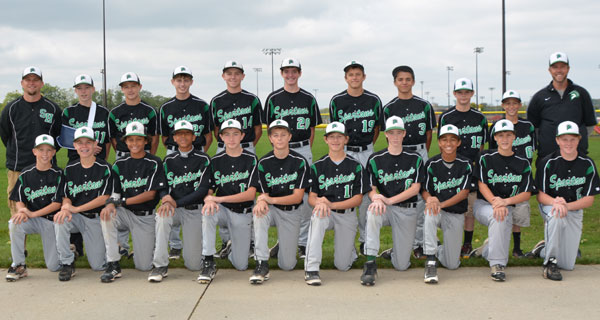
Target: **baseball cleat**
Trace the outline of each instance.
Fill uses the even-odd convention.
[[[380,257],[387,260],[391,260],[391,257],[393,249],[391,248],[388,249],[383,251],[382,252],[379,256]]]
[[[321,280],[319,275],[319,271],[306,271],[305,274],[305,281],[307,285],[316,286],[320,286],[321,284]]]
[[[79,256],[79,251],[77,250],[76,245],[71,243],[69,248],[70,250],[74,255],[74,259],[75,259],[79,258],[80,254]]]
[[[169,252],[169,259],[172,260],[176,260],[181,258],[182,249],[172,248],[171,248]]]
[[[505,266],[499,265],[495,265],[491,267],[491,276],[492,280],[501,282],[505,281],[506,276],[505,275]]]
[[[161,282],[164,278],[168,276],[168,266],[163,266],[165,267],[154,267],[152,271],[150,273],[148,277],[148,281],[151,282]]]
[[[413,254],[416,259],[424,259],[426,258],[424,254],[423,253],[423,248],[421,245],[413,250]]]
[[[517,249],[512,251],[512,256],[516,258],[524,258],[525,256],[521,249]]]
[[[250,242],[249,253],[248,258],[253,258],[255,254],[254,240]]]
[[[377,266],[375,261],[376,260],[366,261],[363,267],[363,272],[360,279],[361,280],[361,284],[367,286],[371,286],[375,285],[375,278],[377,274]]]
[[[197,279],[198,283],[205,284],[210,283],[215,276],[217,271],[216,264],[214,261],[205,260],[203,266],[203,268],[200,274]]]
[[[300,259],[305,259],[306,257],[306,246],[298,246],[299,258]]]
[[[61,267],[58,276],[59,281],[69,281],[74,275],[75,277],[75,265],[73,261],[70,265],[61,265]]]
[[[486,238],[482,245],[482,246],[479,247],[471,251],[469,255],[469,258],[477,258],[482,257],[483,251],[486,245],[487,245],[489,241],[490,240]]]
[[[466,243],[462,245],[461,250],[461,257],[464,259],[468,259],[470,254],[472,251],[473,250],[472,245],[471,243]]]
[[[437,269],[437,265],[435,260],[428,260],[425,266],[424,281],[424,282],[430,284],[434,284],[438,283]]]
[[[264,281],[269,280],[270,276],[269,270],[268,261],[257,261],[255,270],[249,280],[251,284],[262,284]]]
[[[543,278],[548,279],[556,281],[560,281],[562,280],[562,276],[558,267],[557,264],[556,258],[553,257],[549,259],[548,264],[544,265],[543,272]]]
[[[130,252],[127,248],[121,247],[119,245],[119,253],[122,257],[126,257],[127,259],[131,259],[133,256],[134,254],[132,249]]]
[[[365,248],[365,244],[364,242],[360,242],[358,255],[363,255],[364,257],[365,253],[364,252]]]
[[[216,258],[221,259],[226,259],[228,256],[231,250],[231,246],[232,244],[231,240],[229,240],[227,241],[222,243],[221,249],[217,253],[213,255],[215,259]]]
[[[103,274],[101,276],[101,282],[105,283],[109,283],[114,281],[116,278],[120,278],[122,275],[119,261],[115,261],[113,262],[109,262],[107,263],[107,267]]]
[[[275,259],[278,257],[279,247],[279,242],[277,242],[273,247],[269,249],[269,257]]]
[[[28,275],[26,266],[25,264],[21,264],[15,267],[9,267],[6,277],[6,281],[13,282],[25,277]]]
[[[525,256],[525,257],[532,258],[539,258],[540,256],[541,251],[545,248],[545,240],[541,240],[535,245],[531,251],[526,253]]]

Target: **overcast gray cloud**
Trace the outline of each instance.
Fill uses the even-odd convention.
[[[409,64],[415,69],[417,81],[424,82],[424,89],[436,103],[446,104],[447,80],[446,66],[454,66],[450,80],[464,76],[475,79],[474,46],[486,48],[479,58],[479,92],[489,103],[491,86],[495,101],[501,93],[501,1],[464,1],[459,4],[442,0],[420,1],[261,1],[108,1],[107,5],[107,66],[109,87],[115,87],[122,73],[135,70],[140,76],[145,89],[166,96],[174,94],[169,82],[171,69],[182,64],[191,67],[195,74],[194,93],[207,100],[223,89],[221,67],[226,60],[237,59],[247,68],[244,88],[256,92],[256,76],[251,67],[260,67],[264,70],[259,75],[259,96],[264,99],[271,89],[270,58],[260,52],[265,47],[283,48],[282,55],[274,57],[276,67],[284,56],[293,56],[301,60],[304,69],[300,85],[311,92],[316,88],[320,106],[325,107],[331,96],[345,88],[342,69],[347,60],[357,59],[365,64],[368,77],[364,87],[379,94],[384,102],[396,95],[391,80],[391,70],[398,64]],[[43,69],[46,81],[62,87],[69,87],[74,76],[83,72],[90,73],[99,84],[102,62],[101,0],[91,1],[23,1],[5,4],[0,14],[0,62],[0,98],[8,91],[19,89],[19,74],[25,66],[36,65]],[[596,18],[600,5],[597,1],[574,0],[569,2],[532,0],[528,1],[507,1],[507,51],[508,87],[520,91],[525,100],[551,80],[546,69],[548,56],[555,51],[567,52],[571,60],[570,78],[587,88],[594,98],[600,96],[597,32],[600,24]],[[417,82],[413,92],[420,96],[422,86]],[[275,87],[282,86],[276,69]]]

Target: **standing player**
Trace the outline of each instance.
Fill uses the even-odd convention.
[[[59,276],[59,281],[68,281],[75,273],[74,254],[70,249],[70,234],[79,231],[82,235],[89,264],[93,270],[101,271],[105,266],[105,246],[100,224],[100,213],[113,190],[113,173],[109,165],[105,160],[95,157],[95,152],[98,145],[94,131],[88,127],[81,127],[75,131],[73,144],[78,153],[79,158],[69,163],[64,170],[63,186],[59,195],[62,200],[62,208],[54,217],[57,248],[61,265]]]
[[[381,120],[382,130],[385,130],[385,121],[392,116],[397,116],[403,119],[406,132],[403,142],[403,149],[417,153],[421,156],[423,163],[429,159],[428,152],[430,148],[432,137],[432,131],[436,126],[436,120],[434,110],[429,102],[412,94],[412,89],[415,83],[415,77],[413,69],[408,66],[397,66],[392,72],[394,83],[398,92],[398,96],[393,99],[383,107]],[[423,257],[423,228],[425,203],[420,194],[418,194],[417,207],[418,217],[415,237],[413,245],[413,253],[416,259]],[[383,256],[384,257],[390,257],[389,250]]]
[[[37,137],[32,151],[36,159],[36,165],[25,168],[18,178],[12,193],[10,199],[16,202],[17,213],[11,216],[9,223],[9,229],[11,244],[12,263],[6,276],[6,281],[14,281],[27,276],[24,251],[24,243],[26,234],[40,234],[41,236],[46,267],[51,271],[59,270],[59,264],[53,220],[54,214],[60,210],[60,203],[57,196],[62,176],[62,170],[51,163],[56,151],[54,145],[54,137],[44,134]]]
[[[557,128],[556,140],[559,150],[553,152],[541,161],[536,173],[539,192],[537,198],[540,205],[540,212],[545,222],[545,241],[541,241],[533,250],[534,255],[544,257],[543,277],[552,280],[563,280],[559,268],[573,271],[582,232],[583,210],[593,205],[595,195],[600,193],[600,183],[596,167],[592,159],[582,154],[578,149],[578,145],[582,139],[581,132],[576,123],[569,121],[563,121]]]
[[[579,145],[579,152],[585,155],[588,150],[588,135],[593,129],[597,122],[595,112],[590,95],[584,88],[575,84],[567,77],[570,70],[569,60],[566,54],[561,52],[554,52],[550,57],[548,70],[552,78],[551,83],[539,91],[532,97],[527,110],[527,117],[539,131],[538,135],[539,139],[537,162],[558,149],[555,139],[556,132],[558,124],[563,121],[572,121],[579,126],[581,138]]]
[[[258,175],[259,181],[258,190],[261,194],[257,198],[253,213],[254,230],[256,243],[255,258],[257,263],[255,270],[249,281],[254,284],[259,284],[269,279],[268,261],[269,257],[268,242],[268,230],[271,225],[277,226],[278,232],[278,266],[284,270],[292,270],[296,264],[296,256],[298,239],[300,227],[301,213],[298,209],[302,203],[302,198],[307,187],[310,174],[307,162],[301,155],[289,149],[289,142],[291,138],[291,133],[287,122],[283,120],[275,120],[269,125],[268,136],[274,150],[266,154],[258,163]]]
[[[212,142],[212,136],[211,131],[212,125],[209,105],[203,100],[195,96],[190,94],[190,88],[193,84],[193,77],[192,72],[187,66],[179,66],[173,70],[171,82],[175,89],[176,95],[161,106],[159,113],[159,128],[162,140],[167,150],[167,156],[177,151],[177,144],[174,140],[174,127],[177,122],[183,120],[189,121],[193,125],[195,134],[198,137],[193,140],[194,150],[207,152]],[[169,255],[169,259],[177,259],[181,256],[182,245],[180,237],[180,226],[173,226],[169,239],[170,250]]]
[[[519,93],[513,90],[509,90],[503,94],[502,102],[502,106],[505,112],[505,118],[513,123],[516,137],[513,143],[513,150],[517,156],[527,159],[531,163],[533,160],[533,154],[535,150],[537,139],[534,126],[530,121],[522,119],[518,117],[518,112],[522,105]],[[514,243],[512,255],[517,258],[525,257],[520,247],[521,233],[521,227],[528,227],[530,224],[530,209],[529,200],[515,205],[513,213],[513,225],[512,230]],[[489,149],[497,149],[497,144],[493,138],[494,133],[491,129],[489,141]],[[492,125],[492,129],[495,125],[495,121]]]
[[[339,122],[332,122],[326,127],[324,139],[329,149],[328,153],[310,167],[313,172],[312,185],[309,197],[309,204],[314,207],[312,216],[310,221],[309,240],[306,250],[305,269],[305,280],[308,285],[321,285],[319,270],[322,258],[322,246],[325,233],[327,229],[335,229],[335,239],[334,264],[338,270],[345,271],[350,269],[357,256],[354,244],[358,221],[353,209],[361,203],[363,195],[367,189],[367,181],[362,165],[355,159],[345,154],[344,147],[348,140],[344,125]]]
[[[380,230],[383,225],[391,225],[392,229],[393,247],[391,253],[391,260],[395,269],[402,271],[407,269],[410,265],[410,257],[415,236],[418,215],[423,213],[417,212],[417,196],[424,178],[423,161],[419,153],[403,150],[403,140],[406,135],[405,127],[402,119],[397,116],[392,116],[387,119],[385,126],[385,133],[389,147],[373,154],[368,160],[367,168],[371,189],[368,194],[372,202],[367,213],[366,239],[365,252],[367,257],[361,278],[361,285],[374,285],[377,272],[376,259],[380,246]]]
[[[466,157],[474,163],[479,159],[480,152],[483,150],[488,134],[488,126],[486,117],[478,110],[471,108],[471,99],[474,93],[472,81],[466,78],[459,78],[454,85],[454,95],[456,99],[456,106],[449,109],[442,114],[439,119],[439,127],[449,124],[455,125],[459,130],[461,140],[461,144],[458,150],[458,154]],[[475,190],[471,190],[468,199],[468,208],[465,214],[464,236],[464,240],[460,255],[464,258],[468,258],[472,250],[472,242],[474,226],[473,205],[477,197]]]
[[[6,148],[6,164],[8,180],[8,205],[12,216],[17,213],[16,202],[10,199],[10,195],[22,169],[36,163],[35,157],[31,151],[33,148],[36,137],[42,134],[48,134],[54,138],[59,136],[61,128],[61,111],[57,104],[41,95],[41,90],[44,85],[41,69],[31,66],[23,70],[21,84],[24,95],[6,104],[0,116],[0,137]]]
[[[331,100],[329,106],[330,118],[332,122],[337,121],[343,123],[347,129],[349,141],[346,147],[346,153],[356,159],[365,167],[368,158],[373,152],[373,146],[377,139],[379,134],[379,118],[381,111],[381,101],[378,96],[364,89],[363,84],[366,78],[364,71],[364,67],[360,62],[352,60],[344,68],[345,75],[344,78],[348,85],[346,90],[334,96]],[[369,203],[368,197],[364,197],[359,209],[359,217],[358,221],[359,231],[360,253],[363,253],[365,239],[364,234],[366,219],[366,213]]]
[[[244,136],[241,123],[237,120],[229,119],[220,126],[220,137],[225,145],[225,150],[213,157],[211,167],[211,185],[208,196],[204,197],[204,205],[202,209],[203,218],[202,222],[203,248],[204,263],[202,271],[197,280],[201,283],[208,283],[213,279],[216,272],[216,265],[213,259],[215,252],[216,226],[227,226],[231,237],[231,251],[228,256],[230,261],[237,270],[246,270],[248,265],[248,253],[250,249],[252,213],[252,208],[256,194],[257,178],[257,160],[256,155],[243,149],[240,144]]]
[[[300,62],[293,58],[287,58],[282,60],[280,70],[284,83],[283,87],[271,93],[267,98],[265,105],[264,123],[270,123],[277,119],[285,120],[289,124],[292,135],[290,143],[290,149],[296,151],[306,159],[310,165],[313,160],[311,147],[313,143],[315,131],[315,126],[323,122],[322,121],[317,102],[314,96],[307,91],[299,87],[298,81],[302,74],[302,68]],[[311,209],[308,205],[308,200],[305,194],[301,208],[303,215],[299,241],[300,257],[304,259],[308,236],[308,230],[310,223]]]
[[[156,239],[153,262],[154,268],[147,279],[152,282],[160,282],[168,273],[169,255],[167,245],[172,228],[181,226],[183,230],[183,254],[185,265],[188,269],[196,271],[201,269],[202,263],[202,199],[206,196],[209,185],[209,176],[207,172],[210,166],[210,158],[200,150],[194,148],[193,141],[198,138],[195,134],[194,127],[189,121],[181,120],[176,123],[173,129],[173,139],[178,145],[178,150],[164,158],[164,167],[169,188],[161,191],[162,204],[156,212],[156,225],[155,229]]]
[[[106,207],[101,211],[101,225],[106,247],[107,267],[101,277],[101,282],[110,283],[121,276],[120,259],[117,243],[117,230],[126,230],[131,233],[133,245],[136,252],[133,258],[136,270],[149,271],[152,267],[155,238],[155,208],[159,201],[158,193],[167,186],[163,165],[160,158],[145,151],[144,146],[150,142],[150,137],[145,133],[145,129],[142,123],[135,121],[127,125],[125,134],[122,139],[127,146],[129,153],[127,157],[116,160],[112,168],[117,177],[115,184],[115,192],[107,201]]]
[[[493,128],[494,132],[494,139],[498,146],[498,150],[482,154],[475,169],[475,176],[478,181],[478,197],[474,205],[474,215],[480,223],[488,227],[488,238],[481,247],[473,251],[471,256],[482,256],[490,262],[492,279],[496,281],[505,281],[505,269],[508,261],[512,218],[515,205],[529,199],[534,188],[531,173],[531,166],[529,161],[516,155],[512,147],[515,138],[514,127],[511,121],[504,119],[498,121]]]
[[[464,213],[468,209],[467,197],[471,188],[472,162],[468,159],[457,154],[457,150],[461,142],[458,128],[453,125],[447,125],[440,128],[438,139],[440,154],[430,159],[425,165],[425,179],[422,194],[426,203],[424,227],[424,253],[427,258],[424,277],[425,283],[438,283],[436,258],[446,269],[457,269],[460,264],[460,255],[462,234],[464,222]],[[443,244],[439,246],[437,233],[439,227],[443,232]]]

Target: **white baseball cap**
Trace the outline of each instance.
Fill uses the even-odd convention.
[[[283,70],[285,68],[294,67],[300,70],[301,70],[301,63],[297,59],[290,57],[283,59],[280,68],[280,70]]]
[[[506,119],[502,119],[497,122],[496,123],[493,128],[493,135],[494,135],[500,132],[507,131],[514,132],[514,126],[512,122]]]
[[[521,103],[521,98],[519,93],[517,91],[513,90],[509,90],[505,92],[502,97],[502,102],[509,98],[514,98],[520,101]]]
[[[569,61],[568,57],[565,53],[561,52],[556,52],[551,54],[549,60],[549,64],[550,66],[558,62],[562,62],[568,65],[569,65]]]
[[[456,80],[454,86],[454,91],[465,90],[474,91],[473,86],[473,84],[471,80],[467,78],[460,78]]]
[[[459,129],[455,126],[451,124],[448,124],[441,127],[438,133],[438,138],[439,138],[446,134],[452,134],[456,136],[460,139]]]
[[[96,140],[95,138],[95,134],[93,129],[89,127],[85,126],[79,128],[75,131],[73,141],[75,141],[79,139],[80,138],[87,138],[91,140]]]
[[[559,124],[557,130],[557,137],[559,136],[568,134],[573,135],[580,135],[579,128],[577,124],[571,121],[564,121]]]
[[[182,74],[188,75],[193,78],[192,71],[192,70],[187,67],[182,65],[183,66],[179,66],[174,69],[172,75],[173,79],[176,75]]]
[[[29,66],[23,70],[22,77],[22,79],[26,77],[26,76],[30,74],[34,74],[41,78],[42,79],[43,79],[42,75],[42,71],[37,67],[33,66]]]
[[[346,135],[345,129],[345,125],[339,122],[330,122],[326,127],[325,131],[325,135],[328,135],[335,132],[340,133],[344,135]]]
[[[403,122],[402,118],[401,118],[397,116],[392,116],[386,120],[385,124],[386,128],[385,131],[393,130],[394,129],[405,130],[404,122]]]
[[[238,69],[242,71],[243,74],[244,70],[244,69],[242,64],[236,61],[232,60],[225,62],[223,69],[223,73],[224,71],[230,68],[234,68]]]
[[[233,119],[229,119],[222,123],[220,128],[219,133],[223,132],[226,129],[230,128],[234,128],[239,130],[242,131],[242,127],[240,122],[237,120]]]
[[[54,141],[53,137],[47,134],[43,134],[38,136],[37,136],[35,140],[34,148],[37,148],[38,146],[46,144],[55,148]]]
[[[349,62],[348,62],[344,68],[344,72],[347,72],[348,69],[352,67],[360,68],[364,73],[364,67],[362,63],[358,61],[354,60],[353,60]]]
[[[81,74],[74,78],[74,83],[73,87],[75,87],[79,85],[80,84],[87,84],[91,86],[94,86],[94,84],[93,80],[90,75],[86,74]]]
[[[269,131],[274,128],[284,128],[290,131],[289,125],[287,121],[280,119],[278,119],[271,122],[268,128]]]
[[[133,121],[126,126],[126,132],[122,139],[124,139],[129,136],[138,136],[147,137],[145,133],[145,129],[144,125],[140,122],[136,121]]]
[[[139,84],[141,84],[140,80],[137,74],[133,72],[128,72],[124,74],[123,74],[120,81],[119,86],[126,82],[135,82]]]
[[[195,133],[193,125],[188,121],[186,120],[181,120],[177,122],[176,122],[174,126],[174,130],[173,133],[176,133],[177,131],[184,130],[188,130]]]

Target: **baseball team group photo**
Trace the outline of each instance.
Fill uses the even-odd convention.
[[[124,276],[123,268],[146,273],[148,283],[168,281],[169,268],[185,268],[201,286],[220,280],[218,269],[227,268],[247,273],[250,286],[278,280],[270,271],[276,269],[292,272],[312,287],[327,283],[321,269],[363,269],[356,281],[366,287],[388,279],[378,276],[378,268],[408,269],[423,268],[423,282],[429,285],[444,281],[438,274],[438,268],[489,267],[489,279],[496,282],[511,281],[510,265],[539,267],[540,281],[567,281],[579,263],[600,263],[596,194],[600,193],[600,181],[595,162],[600,155],[596,113],[590,93],[568,77],[572,65],[565,51],[547,54],[547,80],[526,104],[517,87],[502,92],[499,111],[483,112],[473,99],[477,89],[471,78],[457,77],[449,90],[456,104],[442,108],[416,94],[419,72],[408,65],[389,65],[388,79],[397,94],[382,101],[366,80],[369,66],[351,58],[335,67],[341,92],[330,97],[326,106],[320,106],[314,94],[301,86],[304,68],[297,57],[284,57],[278,65],[276,82],[284,85],[262,100],[247,89],[243,61],[229,60],[221,68],[225,89],[207,101],[192,94],[195,82],[202,82],[188,65],[175,66],[164,81],[175,94],[159,106],[142,100],[143,72],[124,72],[117,84],[124,100],[110,109],[97,98],[98,83],[87,73],[74,75],[72,89],[78,101],[64,109],[41,92],[50,76],[34,65],[15,71],[15,85],[20,79],[21,93],[0,110],[1,159],[7,175],[0,180],[7,189],[0,213],[3,226],[0,267],[6,268],[6,282],[37,281],[28,274],[28,266],[54,272],[59,281],[79,281],[76,269],[91,268],[102,283],[111,283]]]

